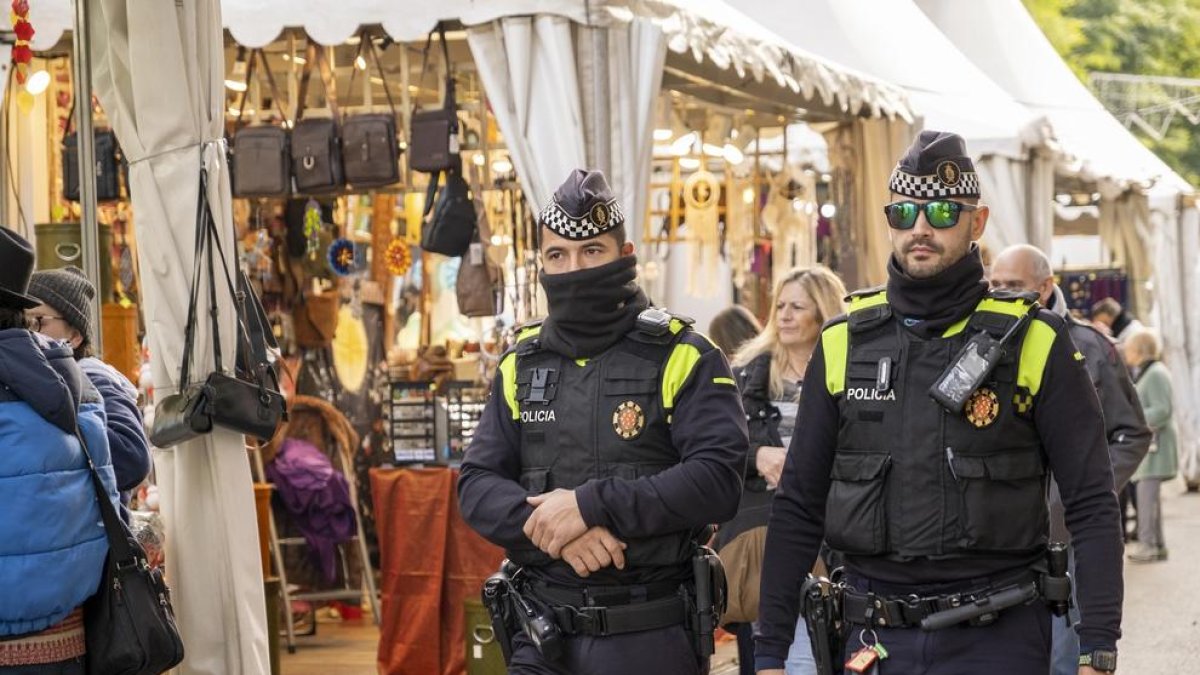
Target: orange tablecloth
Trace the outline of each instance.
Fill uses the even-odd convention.
[[[462,675],[465,671],[463,600],[479,595],[483,581],[498,568],[504,552],[480,537],[462,520],[458,510],[455,488],[457,472],[447,468],[423,469],[371,469],[370,474],[381,557],[382,626],[377,659],[381,675]]]

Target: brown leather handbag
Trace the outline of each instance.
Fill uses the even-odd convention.
[[[400,180],[399,157],[401,153],[396,124],[398,114],[385,73],[380,62],[380,56],[377,48],[368,32],[362,31],[360,38],[358,57],[362,57],[364,50],[370,55],[382,84],[390,109],[390,114],[365,113],[346,116],[342,128],[342,157],[346,182],[354,189],[374,188],[397,184]],[[352,92],[358,68],[352,70],[349,87]]]
[[[249,53],[246,79],[247,89],[243,94],[235,121],[235,130],[233,134],[232,191],[235,197],[285,197],[291,190],[291,170],[290,141],[288,130],[277,124],[265,124],[243,127],[243,113],[249,93],[249,84],[255,78],[258,60],[262,60],[262,71],[268,83],[272,99],[280,115],[280,124],[287,119],[275,81],[261,49],[254,49]]]
[[[457,140],[459,125],[455,92],[455,81],[450,71],[451,63],[449,57],[444,28],[440,22],[436,29],[430,34],[425,47],[423,73],[428,72],[428,56],[434,32],[438,33],[447,70],[444,101],[442,107],[429,110],[414,111],[411,117],[411,127],[409,157],[409,166],[416,171],[435,173],[451,169],[458,153]]]
[[[304,294],[301,299],[293,308],[293,321],[296,340],[299,346],[305,348],[325,348],[331,345],[336,333],[340,303],[340,298],[336,292],[315,294]]]
[[[310,43],[307,51],[308,59],[305,65],[300,85],[296,118],[291,133],[291,150],[292,172],[297,192],[304,194],[317,194],[335,192],[346,186],[342,156],[341,118],[337,100],[335,81],[331,74],[329,65],[324,55],[324,49]],[[332,116],[328,118],[303,118],[309,82],[313,66],[318,69],[325,89]]]

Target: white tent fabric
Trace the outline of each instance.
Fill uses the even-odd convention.
[[[156,400],[176,391],[194,250],[199,174],[204,169],[209,175],[209,196],[227,256],[235,252],[228,173],[224,149],[224,56],[219,2],[211,0],[172,3],[119,0],[93,0],[88,3],[92,40],[94,88],[129,160],[130,189],[139,230],[139,259]],[[252,484],[241,436],[225,430],[216,432],[172,449],[156,451],[156,474],[167,533],[166,556],[175,609],[188,656],[178,671],[185,674],[262,675],[269,672],[264,599]],[[232,356],[234,318],[232,299],[218,288],[221,341]],[[195,371],[204,374],[213,368],[208,322],[199,322]],[[207,302],[201,301],[201,317],[207,312]]]
[[[1062,150],[1072,158],[1072,172],[1088,180],[1111,180],[1119,183],[1162,184],[1178,192],[1191,192],[1191,187],[1122,126],[1086,88],[1062,60],[1018,0],[977,0],[967,3],[954,0],[914,0],[972,62],[986,73],[1018,102],[1049,119]]]
[[[648,182],[654,112],[661,81],[667,41],[659,27],[644,18],[604,28],[578,30],[578,39],[570,21],[557,15],[530,17],[510,17],[469,29],[468,38],[483,85],[528,198],[538,211],[547,204],[556,187],[577,167],[596,166],[596,149],[588,150],[592,140],[603,139],[612,160],[608,176],[625,212],[629,236],[636,242],[646,208],[645,186]],[[597,73],[583,40],[586,30],[607,31],[607,72]],[[599,134],[593,134],[583,112],[596,106],[607,106],[609,127]],[[608,101],[594,101],[592,79],[602,76],[607,82]]]
[[[537,211],[547,204],[556,187],[574,168],[587,166],[582,108],[571,21],[560,16],[543,15],[534,17],[510,17],[470,29],[468,39],[481,79],[527,197]]]
[[[785,4],[770,0],[745,0],[738,5],[757,20],[778,30],[786,39],[821,56],[906,88],[913,111],[923,118],[923,127],[956,132],[965,137],[983,182],[985,202],[992,208],[987,240],[994,246],[1028,241],[1030,226],[1036,233],[1048,230],[1051,214],[1048,210],[1030,213],[1027,196],[1030,172],[1044,173],[1045,165],[1030,158],[1034,151],[1053,144],[1045,121],[1018,103],[974,64],[909,0],[800,0]],[[869,212],[870,224],[879,226],[879,217]]]
[[[673,51],[691,51],[698,61],[706,57],[723,68],[733,67],[740,75],[748,71],[760,83],[766,76],[797,93],[818,94],[825,102],[834,101],[851,114],[898,115],[908,118],[904,92],[887,83],[866,77],[782,42],[779,38],[722,0],[442,0],[438,2],[397,2],[393,0],[343,0],[334,4],[318,0],[221,0],[226,26],[241,45],[261,48],[277,38],[285,27],[300,26],[320,44],[339,44],[352,36],[361,24],[380,24],[395,41],[408,42],[421,39],[442,19],[456,19],[468,27],[492,23],[504,17],[558,16],[577,24],[602,26],[631,20],[634,16],[654,19],[670,37]],[[49,49],[71,25],[70,0],[40,0],[32,5],[38,33],[34,41],[34,49]]]

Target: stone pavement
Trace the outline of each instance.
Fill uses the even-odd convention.
[[[1200,494],[1185,494],[1182,480],[1176,480],[1163,485],[1164,538],[1170,554],[1168,561],[1149,564],[1125,564],[1123,639],[1118,643],[1120,673],[1131,675],[1147,675],[1159,673],[1200,673],[1200,540]]]

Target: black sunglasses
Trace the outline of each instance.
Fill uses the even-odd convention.
[[[900,201],[887,204],[883,209],[889,224],[892,229],[907,230],[913,228],[922,209],[927,221],[934,229],[946,229],[954,227],[958,222],[961,211],[976,211],[976,206],[948,200],[935,200],[921,204],[911,201]]]

